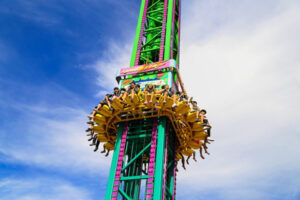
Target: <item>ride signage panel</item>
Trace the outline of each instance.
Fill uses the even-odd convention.
[[[175,62],[176,61],[172,59],[170,60],[157,62],[149,64],[134,66],[135,67],[122,68],[120,71],[120,72],[119,76],[134,75],[139,73],[152,71],[157,70],[161,70],[165,68],[174,67],[176,66]]]

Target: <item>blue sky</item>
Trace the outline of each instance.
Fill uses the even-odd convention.
[[[114,78],[117,69],[128,66],[139,9],[139,1],[81,0],[48,1],[36,0],[1,0],[0,5],[0,199],[32,200],[49,199],[103,199],[110,165],[110,158],[106,159],[99,153],[94,153],[89,146],[84,133],[86,116],[104,93],[115,85]],[[207,1],[191,0],[187,2],[183,1],[183,22],[181,50],[181,73],[188,92],[197,99],[200,105],[208,110],[208,116],[213,125],[213,136],[217,141],[209,147],[210,156],[189,166],[187,171],[181,170],[178,176],[177,199],[224,199],[228,200],[243,199],[300,200],[300,145],[299,106],[300,72],[299,68],[300,34],[300,6],[298,1],[269,0],[261,1]]]

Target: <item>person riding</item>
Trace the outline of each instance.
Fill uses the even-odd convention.
[[[133,81],[132,81],[129,86],[128,90],[126,91],[123,98],[124,103],[128,95],[129,96],[131,97],[131,102],[133,102],[135,94],[138,94],[140,90],[139,86]]]
[[[196,112],[196,122],[200,122],[200,118],[199,113],[200,115],[200,109],[197,105],[197,102],[195,101],[191,101],[190,106],[191,112],[190,110],[191,113]]]
[[[109,111],[113,110],[113,108],[111,106],[113,100],[115,99],[119,99],[121,94],[119,88],[117,87],[115,87],[113,93],[114,94],[107,94],[105,98],[106,98],[107,105],[109,106]]]
[[[123,99],[123,98],[126,91],[125,88],[121,88],[120,91],[120,97],[119,95],[118,99],[121,100],[122,103]]]
[[[151,84],[148,85],[148,83],[145,87],[144,94],[145,102],[143,103],[148,104],[148,95],[150,94],[151,96],[149,102],[150,103],[152,103],[154,97],[155,91],[156,93],[154,86]]]
[[[105,143],[103,146],[103,150],[99,153],[106,153],[105,156],[106,157],[109,155],[110,151],[111,150],[107,149]]]
[[[121,93],[118,87],[115,87],[114,90],[114,92],[111,100],[118,99],[120,98],[121,94]]]
[[[183,92],[177,92],[177,97],[179,102],[186,101],[184,102],[188,102],[188,96]]]
[[[162,88],[159,93],[160,94],[163,96],[163,104],[167,104],[166,103],[167,98],[169,95],[168,91],[169,93],[169,85],[165,84],[167,85],[163,85]]]
[[[120,92],[118,87],[115,87],[114,90],[113,94],[106,94],[105,97],[98,105],[93,111],[90,116],[87,117],[91,120],[89,121],[93,120],[93,119],[96,114],[100,109],[102,107],[105,105],[107,105],[109,108],[109,110],[112,110],[111,103],[114,98],[120,98]]]
[[[207,112],[205,109],[201,109],[203,110],[200,110],[200,120],[202,124],[201,125],[205,127],[207,133],[207,137],[205,143],[206,143],[210,141],[214,141],[211,137],[211,136],[210,132],[212,127],[209,122],[206,116]]]
[[[192,159],[196,162],[197,162],[196,157],[196,152],[193,152],[192,155],[189,155],[186,161],[186,162],[189,166],[189,160],[192,156],[194,158]]]

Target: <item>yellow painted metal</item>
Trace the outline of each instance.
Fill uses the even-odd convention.
[[[187,102],[178,102],[175,110],[171,108],[174,99],[167,97],[166,104],[163,104],[163,97],[156,93],[153,100],[155,103],[144,104],[143,92],[138,93],[140,94],[136,94],[132,103],[130,96],[126,99],[126,104],[125,106],[117,99],[112,102],[113,111],[109,111],[108,106],[104,106],[98,111],[102,114],[97,114],[94,118],[95,126],[94,124],[93,129],[96,133],[100,133],[97,137],[100,142],[108,142],[104,145],[108,146],[108,149],[113,150],[113,145],[116,139],[117,125],[119,122],[123,122],[164,116],[168,118],[171,122],[179,142],[177,151],[189,156],[194,151],[191,149],[198,149],[202,145],[194,141],[204,140],[207,136],[206,132],[203,129],[201,122],[195,122],[196,118],[196,112],[190,112],[190,108]],[[176,157],[180,157],[179,153]]]
[[[178,152],[176,155],[176,159],[177,161],[182,159],[182,157]]]
[[[187,121],[190,122],[194,122],[195,121],[197,117],[196,116],[196,112],[192,112],[188,113],[187,117]]]
[[[98,112],[102,115],[106,117],[110,117],[112,115],[112,111],[109,111],[109,107],[106,105],[105,105],[101,107]]]
[[[197,132],[193,132],[193,134],[192,138],[196,140],[203,140],[207,137],[207,133],[203,131],[195,131]]]
[[[103,126],[105,125],[100,124],[102,125],[97,125],[93,127],[94,132],[99,133],[105,133],[106,131],[105,127]]]
[[[101,142],[108,142],[108,139],[104,133],[101,133],[96,135],[98,140]]]
[[[199,140],[192,140],[189,142],[189,146],[193,149],[199,149],[202,144]]]
[[[125,107],[124,106],[118,99],[114,99],[112,102],[111,106],[116,110],[121,110]]]
[[[108,142],[104,144],[105,148],[109,150],[114,150],[114,146],[115,146],[113,142],[113,144],[110,142]]]
[[[99,124],[105,124],[106,123],[106,119],[103,115],[99,114],[96,114],[94,118],[94,121]]]
[[[182,150],[182,154],[186,156],[191,156],[194,152],[195,151],[190,148],[185,148],[187,149]]]
[[[190,106],[186,103],[188,102],[183,101],[178,103],[176,108],[175,110],[176,112],[181,114],[183,115],[187,114],[190,110]]]

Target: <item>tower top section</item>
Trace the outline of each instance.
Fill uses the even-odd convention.
[[[180,4],[181,0],[142,0],[139,16],[131,58],[130,67],[174,59],[178,68],[179,65],[179,59],[180,51],[179,53],[180,43]]]

